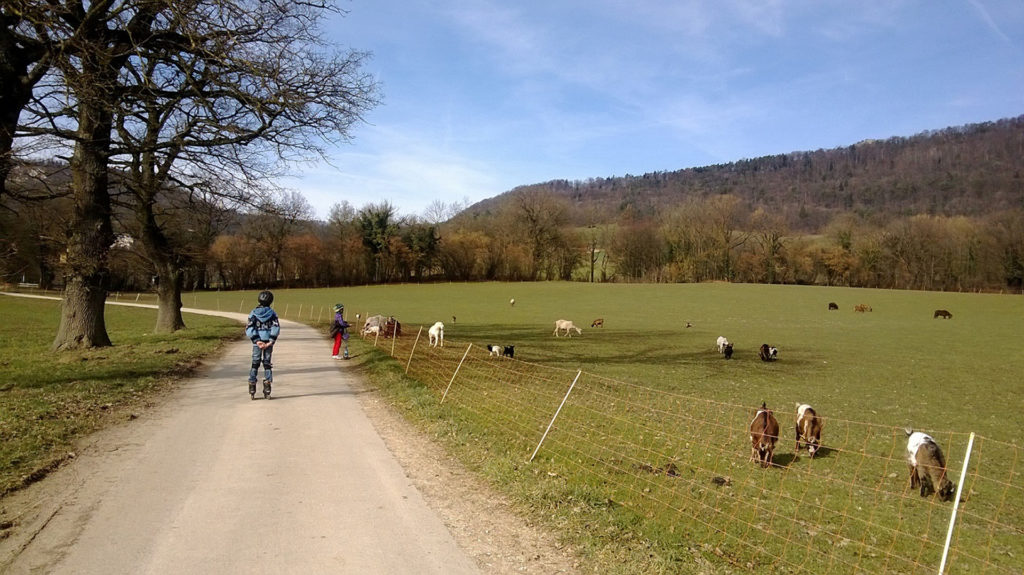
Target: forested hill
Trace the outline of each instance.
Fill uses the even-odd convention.
[[[1015,118],[925,132],[918,135],[860,142],[843,148],[781,154],[704,167],[577,181],[558,180],[520,187],[469,207],[463,216],[478,217],[497,212],[517,194],[533,191],[548,192],[567,197],[573,207],[570,217],[579,225],[615,222],[625,213],[641,219],[689,199],[729,193],[749,203],[751,209],[763,207],[784,216],[793,230],[814,231],[840,212],[854,212],[871,219],[918,214],[978,216],[1011,208],[1024,208],[1024,115]]]

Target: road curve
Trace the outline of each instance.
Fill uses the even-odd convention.
[[[246,382],[251,345],[247,341],[230,344],[220,359],[180,385],[173,399],[129,424],[109,430],[49,479],[47,492],[30,489],[12,496],[30,498],[49,493],[19,525],[18,534],[0,545],[0,571],[11,573],[139,574],[192,573],[244,574],[331,573],[459,574],[480,572],[473,560],[459,548],[440,518],[429,508],[365,416],[358,402],[355,380],[346,363],[330,359],[329,341],[309,326],[282,321],[282,334],[275,350],[274,389],[271,400],[249,400]]]

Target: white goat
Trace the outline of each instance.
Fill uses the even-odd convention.
[[[719,336],[717,339],[717,346],[719,353],[724,353],[726,344],[727,346],[730,342],[723,336]]]
[[[435,347],[439,346],[443,348],[444,336],[444,325],[442,322],[438,321],[430,327],[428,331],[429,343],[430,346]]]
[[[560,319],[555,321],[555,329],[553,333],[556,337],[559,336],[560,331],[564,330],[567,337],[571,337],[571,330],[575,330],[578,334],[582,334],[581,329],[574,325],[574,323],[570,320],[564,320]]]

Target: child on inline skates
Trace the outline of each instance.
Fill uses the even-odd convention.
[[[278,317],[274,310],[270,307],[274,298],[272,292],[265,290],[257,295],[258,305],[249,315],[245,333],[253,343],[251,368],[248,381],[249,391],[251,399],[255,399],[257,376],[259,366],[261,362],[264,368],[263,392],[264,398],[269,399],[271,393],[272,375],[272,357],[273,347],[280,333],[280,325]]]
[[[330,329],[330,334],[334,339],[334,343],[332,353],[332,359],[350,359],[348,343],[349,336],[348,329],[350,326],[344,319],[344,306],[340,303],[334,304],[335,317]],[[339,357],[340,348],[343,341],[345,347],[343,356]]]

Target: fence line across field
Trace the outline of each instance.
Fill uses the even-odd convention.
[[[922,497],[907,484],[906,435],[903,428],[829,418],[819,455],[812,459],[789,451],[783,438],[777,445],[774,469],[764,470],[749,461],[750,446],[748,428],[754,408],[723,403],[587,373],[492,356],[484,349],[470,344],[465,348],[420,346],[421,326],[414,337],[393,337],[385,350],[448,405],[474,415],[487,429],[474,431],[521,447],[522,461],[547,467],[556,478],[565,470],[594,478],[577,489],[592,492],[592,500],[632,509],[646,521],[641,529],[684,530],[692,552],[719,555],[729,561],[768,562],[797,572],[832,573],[1024,573],[1024,492],[1020,446],[968,433],[932,432],[947,456],[947,474],[959,473],[957,504]],[[379,348],[379,332],[372,341]]]

